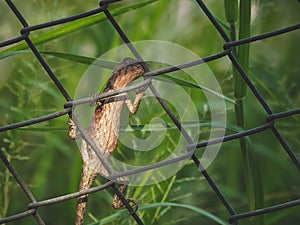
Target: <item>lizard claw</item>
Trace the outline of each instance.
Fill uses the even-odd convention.
[[[132,208],[133,210],[129,212],[127,212],[131,215],[135,213],[138,209],[138,201],[134,199],[130,198],[129,198],[125,200],[129,201],[128,202]],[[133,205],[130,204],[131,202]]]
[[[112,202],[112,207],[117,210],[125,209],[126,207],[121,200],[117,195],[115,195]],[[135,213],[137,211],[138,207],[138,201],[132,198],[127,198],[126,201],[129,205],[131,208],[131,210],[129,212],[130,215]],[[125,193],[127,186],[124,185],[120,187],[120,191],[123,195]]]
[[[131,210],[127,213],[131,215],[134,214],[138,209],[138,201],[134,199],[130,198],[127,198],[126,200],[130,206],[132,210]],[[118,203],[114,202],[113,201],[112,207],[113,205],[113,208],[117,210],[126,209],[126,206],[120,201],[116,202]]]
[[[135,91],[137,95],[138,94],[144,92],[149,86],[152,82],[151,81],[151,80],[150,81],[149,83],[142,86]],[[151,79],[150,77],[145,79]]]

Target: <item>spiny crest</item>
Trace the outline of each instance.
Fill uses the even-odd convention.
[[[131,82],[141,76],[145,71],[140,62],[131,58],[124,58],[121,64],[118,65],[113,71],[112,75],[109,80],[106,86],[105,91],[107,91],[111,89],[117,89],[122,88],[126,86]]]

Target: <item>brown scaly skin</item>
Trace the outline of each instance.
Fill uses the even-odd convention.
[[[126,94],[122,94],[106,99],[97,102],[97,106],[87,131],[89,136],[103,156],[103,160],[106,160],[117,147],[119,134],[120,120],[120,116],[123,104],[125,102],[131,114],[135,114],[139,106],[142,97],[145,93],[141,92],[137,94],[133,104]],[[80,151],[82,159],[82,175],[80,183],[80,191],[89,189],[96,177],[100,174],[104,176],[108,176],[109,172],[101,163],[97,156],[91,147],[87,144],[85,140],[82,140],[81,148]],[[108,92],[126,87],[131,82],[141,76],[145,72],[141,64],[130,58],[125,58],[114,70],[103,92]],[[87,204],[88,195],[80,197],[78,200],[76,214],[75,225],[82,225],[84,220],[84,216]],[[69,136],[74,139],[76,135],[75,127],[73,121],[69,118]],[[123,204],[117,196],[114,196],[112,204],[114,208],[118,209],[123,208]],[[124,185],[120,188],[121,192],[125,192],[126,186]],[[127,200],[134,202],[131,198]],[[113,171],[110,167],[109,169]]]

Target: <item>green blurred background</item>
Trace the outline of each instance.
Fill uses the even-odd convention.
[[[67,137],[67,116],[20,129],[0,133],[0,146],[10,161],[29,187],[38,201],[77,191],[81,170],[81,158],[76,144]],[[202,58],[222,51],[223,40],[194,1],[184,0],[136,1],[131,0],[111,5],[112,12],[120,10],[121,14],[115,17],[131,41],[158,39],[175,43],[191,50]],[[144,187],[130,187],[128,195],[134,196],[141,201],[139,214],[146,224],[226,224],[229,214],[193,163],[189,163],[175,175],[164,182]],[[62,110],[65,100],[51,81],[32,53],[26,52],[20,53],[22,46],[15,45],[15,49],[8,47],[0,49],[0,108],[0,126],[29,119]],[[300,100],[299,83],[300,31],[295,31],[283,35],[252,43],[250,47],[249,72],[250,78],[269,104],[275,113],[299,107]],[[264,206],[270,206],[299,198],[299,172],[270,131],[266,131],[249,137],[248,141],[258,160],[252,163],[257,166],[262,181]],[[78,29],[79,23],[57,26],[33,32],[29,37],[51,39],[38,45],[40,51],[66,53],[94,58],[123,43],[109,22],[104,20],[93,25]],[[244,184],[243,163],[239,142],[235,140],[223,144],[217,157],[208,169],[210,175],[238,213],[248,211],[247,195]],[[269,0],[252,1],[251,26],[251,35],[255,35],[292,25],[300,22],[299,1]],[[31,26],[37,24],[69,16],[98,7],[98,1],[59,1],[42,0],[38,1],[13,1]],[[29,201],[5,167],[0,162],[0,218],[26,210]],[[112,190],[92,194],[89,203],[86,224],[97,224],[101,220],[110,224],[134,224],[134,220],[125,213],[118,213],[111,208]],[[71,96],[75,93],[77,84],[89,65],[80,63],[76,57],[72,60],[68,60],[48,54],[42,54],[48,63]],[[73,224],[76,200],[71,200],[57,204],[40,208],[38,211],[47,224]],[[230,61],[225,57],[207,64],[220,82],[224,96],[234,100],[233,87],[233,78]],[[299,125],[300,117],[298,115],[276,121],[276,126],[299,159],[300,132]],[[265,123],[266,113],[249,90],[244,100],[244,108],[245,130]],[[0,41],[18,36],[21,25],[5,3],[0,1]],[[299,206],[264,215],[263,224],[300,224]],[[223,0],[204,1],[215,17],[224,24],[224,30],[227,26]],[[236,132],[235,111],[234,104],[226,100],[227,112],[227,135]],[[199,117],[202,123],[209,122],[209,112],[204,112],[200,97],[194,96],[193,101],[199,104]],[[172,148],[171,141],[179,136],[170,132],[169,137],[158,150],[164,158],[165,149]],[[32,217],[8,224],[35,224]],[[126,5],[146,3],[142,8],[123,10]],[[238,224],[257,224],[255,220],[243,219]],[[64,33],[61,37],[50,37],[58,29]],[[205,140],[206,127],[200,129],[202,135],[200,141]],[[160,114],[162,109],[153,107],[154,114]],[[193,93],[193,88],[185,85],[187,92]],[[136,131],[136,136],[148,135],[140,131]],[[97,178],[97,184],[105,181],[101,178]],[[74,29],[73,33],[66,28]],[[141,108],[148,103],[143,102]],[[209,218],[212,213],[215,217]]]

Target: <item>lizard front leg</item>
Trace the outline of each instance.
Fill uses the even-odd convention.
[[[131,114],[135,115],[138,109],[142,98],[145,94],[144,92],[139,92],[138,94],[137,92],[135,99],[133,103],[132,103],[131,99],[127,96],[125,102]],[[71,116],[69,116],[68,121],[68,136],[73,140],[77,139],[81,136],[77,131],[75,123],[73,121]]]
[[[76,139],[76,126],[72,119],[71,114],[68,118],[68,135],[72,140]]]
[[[75,140],[81,137],[80,133],[77,132],[77,128],[73,120],[72,121],[72,117],[71,114],[68,118],[68,137],[69,135],[70,139]]]
[[[139,92],[138,94],[137,92],[135,99],[133,103],[132,102],[128,96],[126,100],[125,101],[125,102],[131,114],[135,115],[138,109],[142,98],[145,94],[144,92]]]

